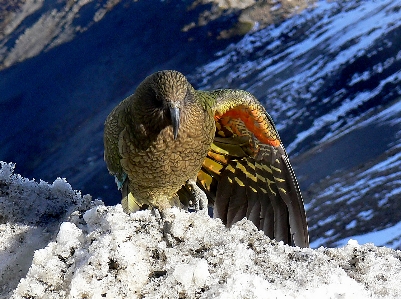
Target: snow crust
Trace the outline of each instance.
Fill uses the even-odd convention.
[[[58,179],[52,184],[29,180],[13,173],[14,165],[1,162],[0,177],[0,205],[1,213],[0,236],[1,244],[0,261],[2,276],[0,298],[398,298],[401,294],[401,252],[386,247],[376,247],[372,244],[358,245],[357,241],[351,241],[342,248],[301,249],[288,246],[269,239],[250,222],[244,219],[228,229],[220,221],[199,213],[191,213],[175,208],[167,211],[163,218],[158,213],[148,210],[129,215],[123,212],[121,205],[106,208],[101,201],[91,201],[89,196],[82,196],[63,179]],[[4,265],[8,265],[8,271],[23,261],[30,270],[26,273],[14,272],[15,287],[4,282]],[[23,259],[21,251],[34,253],[32,257]],[[24,239],[15,247],[11,244],[21,237],[24,233]],[[41,236],[47,227],[47,239]],[[51,221],[48,216],[50,210],[54,216]],[[31,232],[35,229],[40,229],[40,233]],[[34,249],[31,242],[39,244]]]
[[[0,162],[0,298],[8,298],[8,292],[17,286],[21,277],[25,276],[32,262],[32,258],[35,250],[45,247],[58,231],[59,224],[66,220],[73,211],[81,208],[86,209],[91,205],[91,199],[90,195],[82,196],[79,191],[74,191],[65,179],[58,178],[52,184],[42,181],[38,182],[24,178],[14,172],[15,164]]]

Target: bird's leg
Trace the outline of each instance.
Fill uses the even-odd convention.
[[[165,227],[167,223],[166,222],[166,215],[164,211],[156,207],[152,207],[151,209],[151,213],[155,218],[155,219],[157,222],[161,231],[163,231],[164,236],[166,234],[166,230]]]
[[[187,181],[187,184],[189,188],[194,199],[195,206],[195,210],[198,211],[202,211],[202,213],[207,213],[208,211],[208,199],[206,195],[197,185],[195,181],[196,180],[191,179]]]
[[[151,212],[155,217],[157,219],[161,219],[162,221],[165,217],[164,213],[159,210],[158,208],[154,207],[152,207]]]

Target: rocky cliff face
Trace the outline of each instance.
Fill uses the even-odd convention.
[[[254,93],[264,104],[276,123],[293,162],[307,205],[313,245],[339,245],[343,238],[386,228],[399,222],[399,199],[401,193],[399,163],[401,74],[401,6],[393,1],[368,2],[358,1],[168,1],[78,1],[60,2],[34,0],[22,2],[0,2],[2,15],[0,49],[0,159],[17,163],[16,171],[25,176],[52,181],[58,176],[66,177],[73,186],[111,203],[118,201],[120,197],[103,163],[102,133],[104,119],[115,105],[134,90],[136,85],[148,74],[160,69],[176,69],[185,73],[197,89],[242,88]],[[389,245],[398,247],[396,240]]]
[[[137,0],[131,1],[112,0],[106,1],[80,0],[63,2],[38,0],[17,1],[0,1],[0,9],[0,70],[41,54],[73,40],[100,24],[120,35],[124,31],[136,31],[138,36],[144,35],[157,44],[159,38],[169,39],[174,36],[186,37],[190,41],[197,42],[205,40],[226,39],[236,36],[241,36],[253,29],[263,28],[272,23],[278,23],[303,10],[315,1],[310,0],[306,1],[271,0],[257,1],[253,0],[229,1],[213,0],[181,1],[177,3],[173,1],[141,1]],[[114,28],[109,16],[119,19],[119,26]],[[139,42],[135,48],[146,48],[146,42]],[[168,29],[173,36],[164,35],[164,29]],[[180,40],[175,43],[186,44],[185,40]],[[182,36],[181,32],[189,32]],[[100,32],[103,33],[106,37],[108,32]]]

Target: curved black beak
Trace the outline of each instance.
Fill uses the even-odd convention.
[[[174,139],[177,139],[179,127],[180,125],[180,111],[178,107],[170,107],[170,112],[172,123]]]

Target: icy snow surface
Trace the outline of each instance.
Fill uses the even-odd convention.
[[[100,201],[90,202],[90,196],[82,196],[63,179],[58,179],[52,184],[29,180],[13,173],[14,164],[1,163],[0,176],[0,245],[1,285],[0,298],[399,298],[401,294],[401,252],[386,247],[376,247],[372,244],[360,245],[354,240],[342,248],[303,249],[290,247],[271,240],[256,229],[250,221],[242,220],[228,230],[220,221],[198,213],[190,213],[175,208],[168,211],[163,220],[152,211],[143,211],[127,216],[120,205],[106,208]],[[29,268],[28,274],[12,270],[15,286],[6,282],[4,264],[9,271],[22,264]],[[47,239],[43,238],[42,233],[47,233]],[[40,228],[40,234],[34,231]]]
[[[90,203],[90,196],[81,196],[79,192],[73,190],[66,180],[58,178],[51,185],[43,181],[37,182],[24,178],[19,175],[13,174],[14,164],[8,164],[0,161],[0,298],[17,285],[20,278],[26,274],[32,261],[33,251],[45,247],[58,231],[58,225],[76,209]]]

